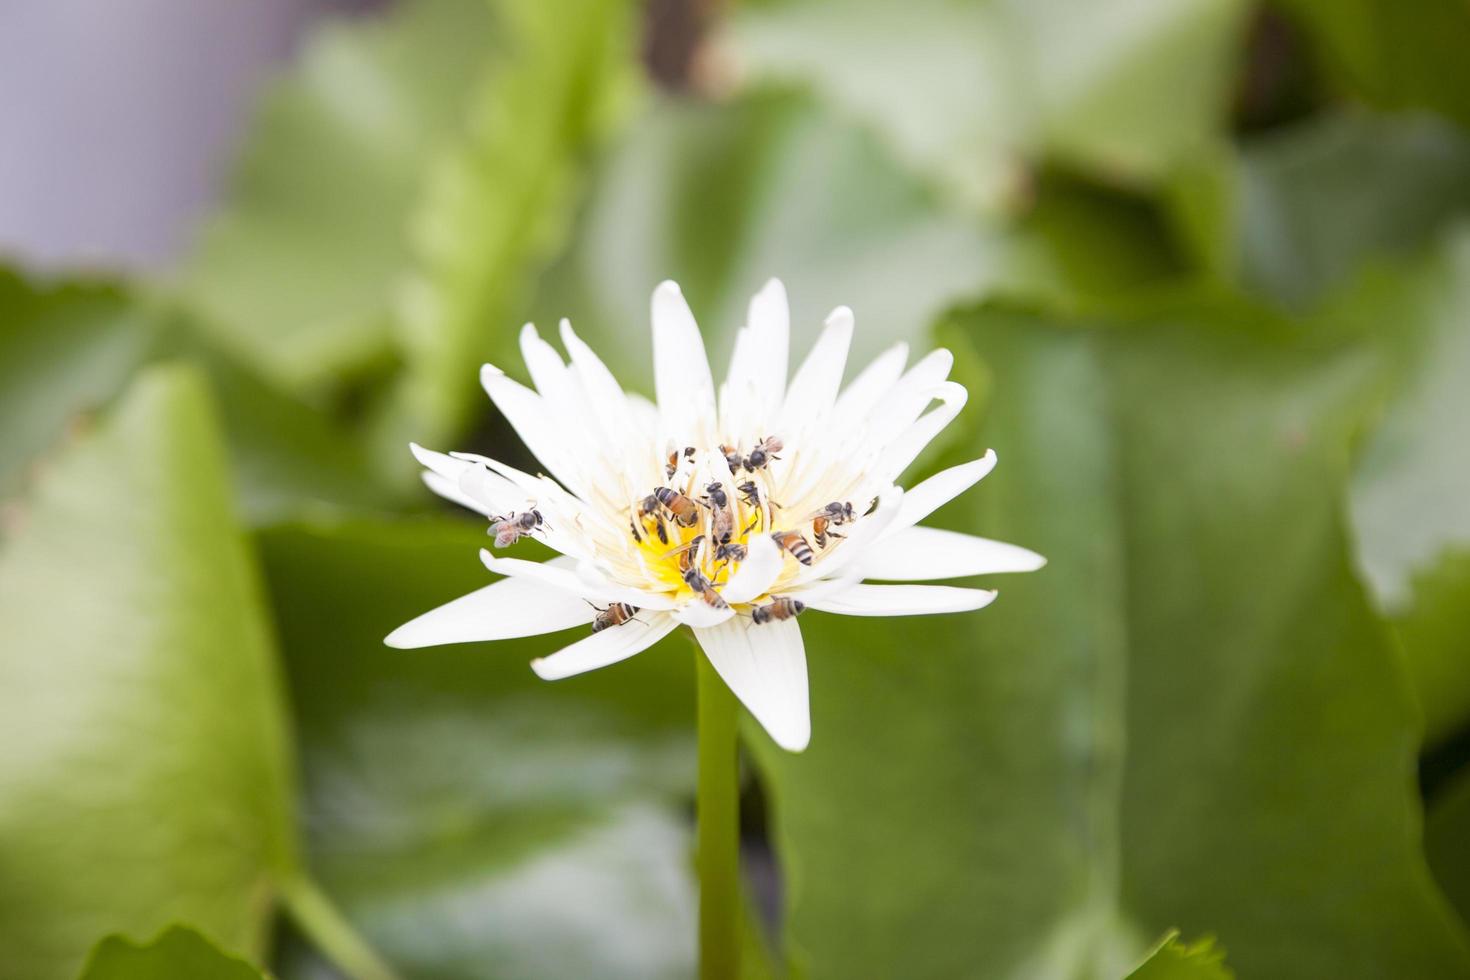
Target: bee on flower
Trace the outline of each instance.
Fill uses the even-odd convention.
[[[531,666],[542,679],[563,678],[631,658],[683,624],[691,628],[714,670],[779,745],[798,752],[810,742],[806,657],[797,616],[812,612],[876,617],[978,610],[995,599],[995,591],[911,582],[1038,569],[1045,559],[1020,546],[918,525],[921,520],[983,478],[996,463],[994,452],[939,473],[905,491],[896,481],[966,403],[966,389],[948,378],[953,356],[938,349],[906,368],[906,344],[888,349],[842,387],[854,317],[845,306],[832,312],[814,346],[788,381],[789,315],[784,287],[773,279],[753,298],[724,382],[716,388],[699,329],[677,285],[666,281],[653,292],[652,317],[656,403],[625,393],[606,366],[563,319],[560,334],[567,361],[528,324],[519,343],[535,389],[524,387],[490,364],[481,369],[482,385],[546,471],[533,476],[491,458],[412,447],[430,489],[497,522],[497,544],[508,544],[531,529],[560,556],[539,563],[482,550],[483,564],[505,578],[420,616],[390,633],[385,642],[397,648],[504,639],[590,626],[592,632]]]

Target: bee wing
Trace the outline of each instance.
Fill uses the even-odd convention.
[[[704,535],[699,535],[682,545],[672,549],[663,554],[662,558],[669,558],[691,549],[697,548],[703,544],[704,539]]]

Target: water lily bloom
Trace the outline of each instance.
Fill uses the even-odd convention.
[[[560,554],[542,563],[481,551],[485,566],[505,578],[418,617],[389,634],[385,642],[400,648],[514,638],[591,625],[591,632],[531,666],[545,680],[568,677],[632,657],[682,625],[690,627],[718,675],[779,745],[800,752],[810,741],[807,668],[798,616],[806,609],[861,617],[953,613],[979,609],[996,598],[993,590],[901,583],[1038,569],[1045,559],[1022,547],[918,524],[985,476],[997,462],[994,453],[942,471],[905,492],[895,481],[965,405],[966,389],[948,378],[953,355],[937,349],[906,369],[907,345],[887,349],[842,388],[854,320],[845,306],[832,312],[815,344],[788,383],[789,315],[784,287],[773,279],[752,299],[723,384],[716,388],[699,329],[676,283],[664,282],[652,294],[656,404],[624,390],[597,355],[562,321],[560,331],[568,362],[528,324],[519,342],[535,391],[486,364],[480,377],[489,396],[546,470],[535,476],[482,456],[412,448],[431,490],[487,517],[498,547],[532,535]]]

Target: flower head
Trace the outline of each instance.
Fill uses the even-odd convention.
[[[806,609],[866,617],[948,613],[980,609],[996,597],[991,590],[897,583],[1039,569],[1045,559],[1023,548],[965,534],[917,526],[919,521],[985,476],[995,464],[994,452],[937,474],[905,492],[895,481],[967,401],[965,388],[947,379],[953,356],[937,349],[906,369],[907,345],[891,347],[841,387],[854,322],[850,309],[838,307],[788,384],[789,318],[784,287],[773,279],[750,302],[747,326],[738,333],[727,378],[717,391],[698,327],[677,285],[665,281],[652,294],[652,320],[657,404],[627,392],[564,319],[560,331],[568,363],[528,323],[519,342],[535,391],[486,364],[482,385],[549,474],[532,475],[485,457],[412,447],[432,490],[487,517],[497,547],[534,535],[561,555],[542,563],[481,552],[486,567],[507,577],[406,623],[387,637],[388,645],[407,647],[519,637],[590,625],[592,632],[531,666],[542,679],[558,679],[621,661],[649,647],[681,624],[690,626],[716,671],[779,745],[796,752],[806,747],[810,736],[806,661],[798,618]]]

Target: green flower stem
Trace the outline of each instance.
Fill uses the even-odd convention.
[[[359,935],[315,883],[302,875],[296,875],[281,884],[281,897],[285,911],[300,930],[328,959],[353,980],[398,980],[397,975]]]
[[[702,652],[697,650],[698,708],[697,865],[699,884],[699,955],[701,980],[734,980],[739,974],[741,900],[739,874],[737,731],[738,702]]]

